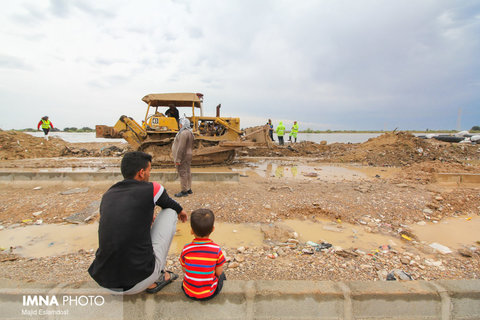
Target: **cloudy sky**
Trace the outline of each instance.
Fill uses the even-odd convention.
[[[0,129],[35,127],[42,115],[49,115],[54,125],[60,128],[75,126],[113,125],[123,113],[140,121],[147,107],[140,99],[148,93],[179,92],[202,92],[205,96],[205,115],[214,115],[216,105],[222,103],[222,116],[241,117],[241,127],[264,124],[269,117],[277,124],[282,119],[288,128],[293,120],[299,120],[300,128],[373,130],[414,129],[456,129],[461,110],[461,130],[480,124],[480,2],[476,0],[352,0],[284,1],[280,0],[170,1],[19,0],[4,2],[0,14]]]

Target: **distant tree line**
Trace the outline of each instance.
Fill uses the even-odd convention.
[[[470,131],[475,131],[480,132],[480,126],[473,126]]]
[[[91,128],[87,127],[83,127],[79,129],[80,128],[72,127],[67,127],[62,130],[65,132],[94,132],[95,130]]]

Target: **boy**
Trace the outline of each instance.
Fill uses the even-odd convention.
[[[209,300],[218,294],[221,290],[223,286],[223,282],[226,278],[223,270],[223,266],[225,259],[220,247],[209,239],[209,235],[214,231],[214,213],[209,209],[198,209],[193,211],[190,218],[191,224],[191,232],[195,238],[192,243],[185,245],[183,250],[179,259],[185,275],[183,282],[182,289],[187,297],[193,300]]]

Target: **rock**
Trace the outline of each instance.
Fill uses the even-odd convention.
[[[425,259],[425,264],[429,266],[433,266],[440,267],[442,265],[442,261],[436,261],[429,259]]]
[[[231,269],[239,267],[239,263],[237,262],[232,262],[228,264],[228,268],[233,268]]]
[[[443,254],[448,254],[453,252],[449,248],[438,243],[433,243],[429,245],[432,248]]]
[[[388,274],[386,279],[387,281],[398,280],[413,280],[413,278],[408,274],[402,270],[396,269],[393,270],[393,271]]]
[[[32,189],[35,190],[40,190],[43,188],[39,186],[36,187]]]
[[[400,183],[396,185],[397,187],[402,188],[407,188],[410,186],[404,183]]]
[[[247,249],[243,246],[239,247],[238,246],[237,251],[240,253],[242,253]]]
[[[37,219],[39,220],[36,220],[34,224],[36,225],[40,225],[43,224],[43,220],[41,219]]]
[[[401,257],[400,259],[401,263],[406,265],[410,264],[410,260],[411,261],[409,258],[405,257]]]
[[[351,258],[358,257],[358,253],[352,251],[342,250],[337,250],[339,251],[335,251],[335,254],[340,256],[344,258]]]
[[[473,254],[471,250],[463,248],[459,248],[461,249],[458,249],[458,251],[462,256],[467,257],[472,257]]]
[[[435,200],[439,201],[443,201],[444,200],[443,197],[439,196],[437,196],[436,195]]]
[[[426,214],[430,215],[433,214],[433,210],[429,209],[430,208],[425,208],[424,210],[423,208],[423,213]]]
[[[92,201],[85,209],[79,212],[73,214],[68,217],[64,218],[64,220],[68,222],[77,224],[82,223],[84,223],[90,220],[96,215],[98,214],[99,210],[100,200],[95,200],[97,201]]]
[[[235,261],[239,262],[240,263],[245,261],[245,259],[244,255],[240,254],[236,255],[235,256]]]
[[[266,209],[271,209],[271,206],[269,204],[265,204],[264,207]]]
[[[2,230],[6,228],[2,225],[0,225],[0,230]]]
[[[59,193],[62,195],[68,195],[81,193],[85,193],[89,191],[89,188],[76,188],[65,191]]]
[[[34,216],[38,216],[44,212],[42,211],[38,211],[31,214]]]
[[[316,177],[319,175],[315,172],[311,172],[305,173],[304,171],[303,176],[308,177]]]
[[[417,222],[417,225],[421,225],[422,226],[426,225],[426,222],[424,221],[421,221]]]
[[[379,279],[379,280],[384,281],[388,280],[387,279],[388,272],[385,270],[379,270],[378,272],[377,270],[377,275]]]
[[[288,239],[287,242],[289,243],[298,244],[299,242],[299,240],[295,239]]]

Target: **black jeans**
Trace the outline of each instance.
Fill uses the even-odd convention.
[[[280,145],[284,145],[284,137],[282,136],[278,136],[279,144]]]
[[[221,272],[223,273],[219,276],[218,281],[217,287],[215,291],[211,296],[204,298],[198,299],[200,298],[191,297],[186,294],[182,284],[182,290],[189,299],[199,301],[205,301],[209,300],[213,298],[222,290],[223,286],[223,281],[226,280],[226,277],[224,272]]]

